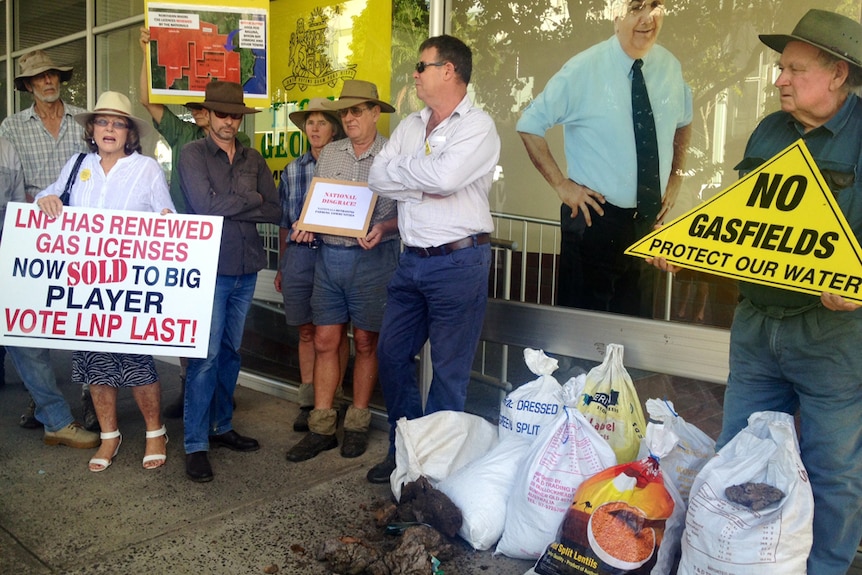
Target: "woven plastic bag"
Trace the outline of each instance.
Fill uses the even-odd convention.
[[[620,464],[636,459],[645,426],[645,421],[639,398],[631,378],[623,364],[623,346],[619,344],[608,344],[603,362],[588,372],[583,393],[583,401],[578,408],[599,433],[612,447]]]
[[[814,503],[810,484],[800,456],[793,416],[778,412],[755,412],[748,418],[748,425],[721,449],[703,468],[693,481],[682,542],[682,557],[678,571],[679,575],[699,575],[703,573],[720,573],[724,575],[760,575],[764,573],[787,575],[805,575],[808,555],[812,544]],[[758,510],[729,500],[726,488],[749,484],[766,485],[781,491],[782,498]]]
[[[563,398],[566,406],[552,423],[544,426],[518,472],[507,505],[505,525],[502,536],[495,551],[513,558],[536,559],[554,539],[576,489],[585,479],[617,463],[612,449],[576,408],[581,396],[583,379],[572,378],[564,386]]]

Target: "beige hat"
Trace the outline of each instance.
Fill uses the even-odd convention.
[[[125,117],[134,123],[140,136],[142,137],[150,133],[152,129],[151,123],[142,119],[136,117],[131,114],[131,104],[129,98],[121,93],[110,91],[106,91],[101,94],[93,110],[88,112],[81,113],[74,116],[76,122],[85,127],[90,119],[96,115],[111,115]]]
[[[290,120],[303,131],[305,130],[305,123],[309,115],[313,112],[323,113],[334,120],[337,126],[341,125],[340,118],[334,110],[324,107],[329,100],[325,98],[312,98],[305,109],[292,112],[289,115]]]
[[[252,114],[261,112],[259,110],[245,106],[243,98],[244,95],[242,86],[238,83],[232,82],[215,80],[207,84],[205,91],[205,99],[201,102],[190,102],[185,105],[190,108],[201,107],[210,110],[231,114]]]
[[[759,35],[760,40],[769,47],[778,52],[783,52],[788,42],[793,41],[801,41],[816,47],[857,67],[862,68],[862,24],[847,17],[828,11],[816,9],[810,9],[800,20],[790,35]]]
[[[345,80],[339,99],[333,102],[328,101],[323,105],[331,110],[339,110],[351,107],[364,102],[370,102],[380,106],[382,112],[387,113],[391,113],[395,112],[395,108],[389,104],[379,99],[377,87],[374,83],[358,80]]]
[[[20,91],[27,91],[24,80],[31,78],[49,70],[55,70],[59,73],[61,82],[67,82],[71,79],[73,72],[73,67],[55,65],[48,54],[42,50],[37,50],[25,54],[21,56],[18,62],[19,66],[19,72],[14,81],[16,89]]]

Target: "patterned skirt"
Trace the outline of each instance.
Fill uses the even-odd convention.
[[[72,356],[72,383],[95,385],[105,385],[113,387],[133,387],[151,384],[160,380],[152,356],[135,354],[79,351],[75,351]]]

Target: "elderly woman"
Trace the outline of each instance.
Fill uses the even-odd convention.
[[[298,394],[299,414],[293,425],[294,431],[303,432],[308,431],[308,416],[314,405],[313,375],[315,356],[313,340],[315,331],[310,304],[314,277],[314,270],[318,245],[311,234],[298,231],[292,228],[299,219],[321,150],[332,141],[342,139],[345,135],[337,113],[324,107],[325,98],[312,98],[305,109],[292,112],[288,117],[306,135],[310,150],[287,165],[279,180],[279,192],[282,208],[279,237],[282,252],[277,273],[274,280],[274,288],[283,295],[285,319],[289,326],[298,326],[299,335],[298,354],[301,383]],[[339,350],[341,360],[341,374],[345,371],[349,352],[346,335]]]
[[[77,173],[72,176],[79,156],[73,156],[63,168],[57,181],[37,195],[36,202],[40,209],[51,217],[58,217],[63,209],[61,197],[71,176],[72,186],[68,201],[69,206],[155,212],[163,215],[175,212],[164,175],[156,161],[141,154],[140,138],[151,130],[149,123],[133,116],[129,99],[123,94],[108,91],[101,95],[93,111],[75,115],[75,120],[83,126],[90,152],[84,156]],[[160,418],[160,383],[152,356],[85,351],[77,351],[73,353],[72,380],[80,384],[89,384],[101,431],[101,445],[89,464],[89,469],[94,472],[104,471],[110,466],[120,447],[122,436],[118,429],[116,407],[117,395],[119,387],[129,387],[146,423],[146,444],[143,465],[144,469],[154,469],[165,465],[167,437],[165,428]]]

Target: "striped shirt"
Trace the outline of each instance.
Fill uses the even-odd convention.
[[[354,152],[352,142],[347,138],[329,143],[321,152],[315,173],[319,177],[337,180],[366,183],[375,157],[383,148],[388,139],[378,133],[371,147],[357,158]],[[397,217],[397,206],[395,200],[379,197],[373,211],[370,226]],[[351,237],[323,234],[315,234],[318,238],[328,245],[347,247],[359,246],[358,239]],[[380,243],[400,238],[398,232],[394,231],[383,236]]]
[[[83,128],[75,122],[74,115],[88,111],[64,102],[64,114],[57,139],[44,127],[42,120],[35,112],[35,104],[29,108],[6,118],[0,125],[0,136],[5,137],[13,143],[21,159],[24,168],[25,190],[28,196],[32,198],[55,181],[64,165],[73,154],[88,151],[83,136]]]
[[[299,220],[310,183],[314,175],[316,164],[313,154],[309,151],[288,164],[281,175],[278,188],[282,212],[280,227],[289,230]],[[291,241],[288,235],[287,244]]]

